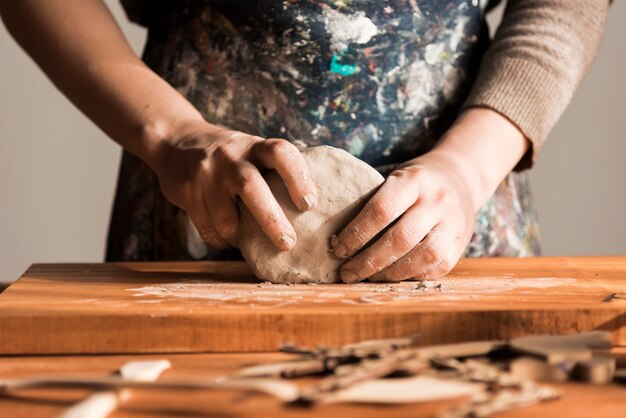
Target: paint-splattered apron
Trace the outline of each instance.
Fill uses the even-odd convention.
[[[262,137],[279,137],[312,145],[327,144],[342,148],[386,173],[395,165],[427,152],[453,121],[474,80],[481,57],[488,43],[488,34],[480,1],[372,0],[255,0],[188,1],[145,3],[151,17],[146,23],[150,29],[144,57],[146,63],[194,104],[208,121]],[[223,252],[212,250],[201,241],[183,211],[170,204],[161,193],[156,176],[137,158],[124,153],[110,230],[107,260],[233,259],[241,256],[233,249]],[[510,174],[477,216],[474,236],[466,252],[466,256],[527,256],[539,253],[536,223],[526,174]]]

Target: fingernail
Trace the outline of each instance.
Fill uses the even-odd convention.
[[[296,243],[296,239],[293,237],[289,235],[285,234],[281,234],[281,238],[280,236],[281,241],[285,244],[288,250],[290,250],[294,247]]]
[[[357,281],[360,279],[358,275],[353,271],[349,270],[342,270],[340,273],[342,281],[346,283],[352,283]]]
[[[347,258],[348,254],[348,250],[346,245],[343,242],[339,241],[338,237],[336,235],[332,235],[334,236],[331,236],[331,245],[332,251],[335,256],[339,258]]]
[[[302,206],[305,210],[309,210],[313,208],[316,204],[317,200],[314,195],[308,194],[302,198]]]

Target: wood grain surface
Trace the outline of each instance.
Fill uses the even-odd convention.
[[[438,280],[386,284],[372,283],[320,285],[274,285],[256,282],[245,264],[236,262],[83,264],[34,265],[19,280],[0,295],[0,354],[145,353],[232,352],[273,351],[283,342],[293,342],[304,345],[339,344],[360,340],[420,334],[424,344],[507,338],[529,334],[582,332],[596,329],[610,331],[615,345],[626,345],[626,300],[607,296],[626,292],[626,257],[585,257],[581,258],[463,259],[451,274]]]
[[[392,418],[409,417],[414,418],[431,417],[446,410],[462,400],[433,402],[418,404],[391,406],[340,404],[319,406],[312,409],[297,409],[281,406],[279,402],[264,396],[243,396],[239,393],[220,391],[160,392],[130,391],[130,397],[110,418],[167,417],[248,417],[253,418],[270,417],[274,418],[293,417],[327,418],[332,417],[388,417]],[[70,376],[107,376],[129,360],[168,359],[172,364],[172,368],[164,372],[160,380],[222,376],[247,365],[289,359],[288,355],[277,353],[241,353],[237,354],[121,355],[92,356],[14,357],[0,357],[0,377],[7,378],[30,377],[41,375]],[[495,415],[499,418],[552,418],[556,417],[579,418],[623,418],[626,407],[626,386],[610,385],[584,385],[579,383],[552,384],[563,391],[561,399]],[[31,389],[0,396],[0,418],[47,418],[58,417],[65,409],[89,395],[88,391],[74,390],[70,391]],[[621,367],[626,366],[626,349],[614,350]]]

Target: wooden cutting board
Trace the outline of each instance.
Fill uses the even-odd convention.
[[[245,352],[274,350],[283,342],[293,342],[304,345],[341,344],[359,340],[421,334],[423,344],[506,338],[527,334],[583,332],[596,329],[610,331],[615,345],[626,345],[626,300],[622,298],[626,292],[626,257],[585,257],[581,258],[463,259],[451,274],[438,280],[405,282],[392,284],[277,285],[255,281],[244,262],[77,264],[34,265],[19,280],[0,295],[0,354],[124,353],[175,352]]]

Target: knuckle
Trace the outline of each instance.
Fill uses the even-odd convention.
[[[391,205],[382,199],[373,199],[370,203],[370,210],[375,219],[376,219],[380,222],[386,223],[394,216],[393,211]]]
[[[216,146],[213,150],[213,158],[219,163],[229,162],[233,161],[232,152],[227,144],[221,144]]]
[[[406,171],[402,169],[398,169],[391,172],[387,177],[385,181],[387,183],[391,183],[400,180],[406,179],[407,175]]]
[[[459,202],[456,194],[451,189],[445,188],[438,192],[435,196],[435,201],[438,205],[445,206],[457,206]]]
[[[415,245],[414,240],[414,235],[413,231],[407,228],[399,228],[391,230],[392,245],[397,248],[401,250],[409,250]]]
[[[438,275],[442,276],[447,274],[451,271],[454,266],[454,264],[450,258],[449,257],[446,257],[442,258],[437,266],[436,271]]]
[[[241,143],[253,143],[251,144],[262,142],[264,141],[264,139],[254,135],[242,132],[235,130],[231,130],[226,134],[226,138],[230,141]]]
[[[428,178],[428,170],[423,167],[419,166],[409,166],[411,167],[406,167],[396,170],[400,177],[406,180],[411,181],[417,182],[419,179],[423,179]]]
[[[413,276],[413,267],[411,262],[405,262],[399,262],[392,265],[391,274],[388,280],[395,281],[400,281],[412,276]]]
[[[363,264],[362,265],[358,270],[360,270],[364,272],[374,272],[378,270],[375,260],[370,256],[368,256],[363,260]]]
[[[277,155],[291,152],[291,145],[287,140],[275,138],[271,138],[264,141],[264,144],[269,150],[273,155]]]
[[[274,213],[271,213],[264,215],[258,220],[259,226],[260,226],[262,230],[266,230],[271,229],[280,222],[280,218],[275,214]]]
[[[256,189],[258,184],[258,178],[257,174],[254,169],[244,168],[240,168],[236,173],[235,178],[235,182],[237,187],[241,194],[249,196],[254,195]]]
[[[417,178],[422,170],[418,167],[414,167],[412,168],[402,168],[398,169],[391,173],[389,177],[394,178],[405,180],[411,180]]]
[[[443,259],[443,255],[441,249],[430,240],[425,243],[423,248],[425,265],[432,266],[439,265]]]
[[[190,225],[192,228],[203,241],[210,243],[216,240],[217,237],[215,229],[210,221],[206,218],[196,211],[188,212],[187,213],[190,221]]]
[[[244,140],[253,144],[266,142],[265,141],[265,139],[258,136],[247,134],[244,135]]]
[[[212,228],[207,225],[202,224],[200,225],[195,225],[198,233],[201,238],[206,241],[213,240],[215,239],[215,232]]]
[[[215,248],[219,248],[223,247],[223,244],[216,234],[213,230],[198,228],[198,233],[201,239],[212,247]]]
[[[432,195],[432,192],[438,188],[440,183],[440,179],[427,170],[423,170],[420,174],[418,179],[416,179],[415,184],[419,187],[422,194],[426,196]]]
[[[444,276],[450,272],[454,267],[456,263],[449,251],[444,253],[443,249],[439,246],[432,242],[424,247],[424,266],[421,272],[421,275],[424,279]]]
[[[387,178],[386,182],[393,183],[401,183],[404,188],[412,191],[419,190],[420,178],[422,170],[421,168],[402,168],[392,172]]]
[[[410,275],[411,263],[409,258],[404,258],[392,263],[377,274],[382,280],[387,281],[399,281],[403,280]]]
[[[219,221],[220,225],[227,227],[231,226],[235,226],[237,225],[239,220],[239,216],[236,214],[231,214],[227,215],[223,215]]]
[[[238,215],[230,215],[224,216],[220,219],[216,225],[217,229],[224,235],[230,238],[234,236],[238,225],[239,219]]]
[[[268,148],[268,152],[274,159],[287,160],[289,161],[290,165],[294,166],[293,169],[303,168],[300,165],[300,153],[296,147],[287,140],[281,139],[272,138],[264,141],[264,145]]]
[[[427,280],[439,278],[448,274],[451,270],[451,268],[447,268],[443,263],[434,267],[423,270],[418,276],[423,280]]]

